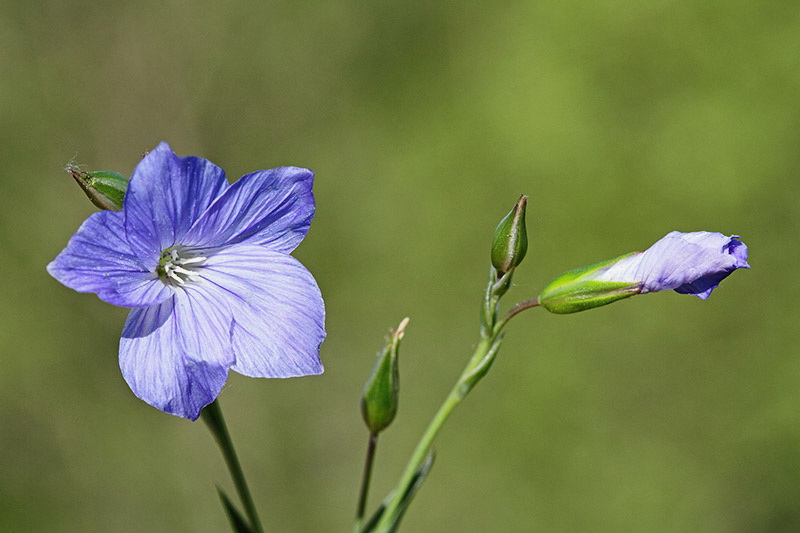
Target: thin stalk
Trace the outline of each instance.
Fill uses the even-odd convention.
[[[202,410],[201,416],[218,443],[249,522],[252,529],[255,533],[263,533],[263,529],[259,518],[242,469],[225,423],[221,409],[217,399]]]
[[[489,352],[493,345],[496,335],[489,337],[483,337],[477,347],[469,362],[454,386],[436,413],[423,434],[410,458],[394,492],[394,495],[384,511],[375,531],[381,533],[389,531],[402,498],[428,454],[436,437],[447,419],[455,408],[463,399],[468,391],[464,389],[465,380]]]
[[[499,328],[501,328],[512,318],[521,312],[527,309],[539,306],[540,304],[537,296],[536,297],[520,302],[512,307],[503,318],[498,325]]]
[[[498,320],[498,302],[510,286],[514,268],[498,276],[496,270],[492,268],[482,302],[481,319],[481,338],[473,354],[452,389],[439,408],[420,439],[410,458],[394,491],[375,529],[376,533],[386,533],[392,531],[398,519],[398,510],[408,489],[428,455],[439,432],[453,411],[480,379],[485,375],[493,361],[502,339],[501,331],[512,317],[526,309],[540,305],[538,299],[534,298],[520,303],[513,307],[503,318]]]
[[[370,433],[365,461],[365,463],[356,516],[356,520],[354,529],[355,533],[359,533],[362,529],[363,521],[367,500],[371,478],[372,469],[374,461],[378,436],[376,433]]]

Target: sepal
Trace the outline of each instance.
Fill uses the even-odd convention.
[[[615,301],[638,294],[642,289],[642,283],[637,283],[606,281],[598,281],[594,279],[597,274],[604,271],[610,266],[639,252],[635,252],[565,272],[553,279],[542,291],[539,297],[539,304],[551,312],[561,314],[573,313],[609,304]]]
[[[97,207],[104,210],[113,210],[117,211],[122,209],[124,197],[127,190],[128,181],[125,177],[118,173],[109,171],[95,171],[91,172],[80,170],[76,165],[70,165],[65,169],[75,180],[93,204]]]

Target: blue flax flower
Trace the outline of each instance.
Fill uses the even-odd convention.
[[[199,157],[178,157],[164,142],[140,161],[130,180],[121,211],[102,211],[89,216],[64,249],[47,267],[49,273],[63,284],[79,292],[93,292],[110,304],[131,308],[122,333],[119,354],[121,372],[136,396],[164,412],[195,420],[202,409],[217,397],[231,369],[246,376],[282,378],[322,373],[318,350],[325,336],[323,299],[311,273],[290,254],[305,236],[316,208],[312,192],[313,173],[305,168],[285,167],[254,172],[229,185],[222,169]]]
[[[738,235],[726,236],[721,233],[703,231],[687,233],[672,231],[643,252],[631,254],[612,264],[591,278],[596,281],[605,281],[641,283],[641,294],[669,290],[673,290],[682,294],[691,294],[703,299],[707,299],[720,282],[738,268],[750,268],[747,262],[748,251],[747,246],[738,239]]]

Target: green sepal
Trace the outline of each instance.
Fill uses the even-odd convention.
[[[543,289],[539,297],[539,304],[551,312],[561,314],[573,313],[609,304],[613,302],[639,293],[642,287],[641,283],[598,281],[592,279],[592,274],[638,252],[633,252],[615,258],[565,272],[554,279]]]
[[[527,196],[522,195],[514,207],[501,221],[496,228],[491,249],[491,258],[492,264],[498,273],[498,277],[519,265],[527,253],[528,244],[525,220]]]
[[[365,385],[361,400],[362,417],[371,433],[376,435],[390,425],[394,419],[397,412],[399,400],[399,387],[398,354],[400,342],[403,337],[405,328],[408,323],[409,319],[405,318],[399,325],[397,329],[390,332],[386,339],[384,346],[378,354],[370,376]]]
[[[230,522],[231,528],[234,533],[253,533],[253,530],[242,515],[222,490],[217,486],[217,491],[226,513]]]
[[[123,206],[123,202],[129,181],[119,173],[108,171],[92,171],[94,172],[83,171],[74,166],[69,166],[66,169],[75,180],[93,204],[97,207],[104,210],[121,210]]]

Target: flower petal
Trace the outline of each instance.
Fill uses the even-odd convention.
[[[177,243],[199,217],[228,186],[224,171],[207,160],[194,156],[179,158],[166,143],[162,142],[154,150],[147,154],[137,166],[130,180],[124,201],[125,227],[128,241],[134,253],[144,261],[146,267],[154,269],[163,250]]]
[[[313,172],[307,169],[292,167],[282,167],[276,169],[260,171],[243,176],[224,192],[193,226],[184,239],[185,245],[213,247],[228,244],[252,244],[266,245],[273,250],[290,253],[306,235],[316,207],[312,191]]]
[[[684,233],[673,231],[665,236],[644,252],[628,256],[610,266],[593,278],[600,281],[639,282],[643,283],[641,294],[673,289],[680,293],[695,295],[705,300],[726,276],[739,268],[749,268],[747,261],[747,247],[735,235],[730,237],[716,232],[700,232]]]
[[[228,248],[209,258],[203,268],[203,277],[227,291],[238,300],[229,304],[234,318],[233,341],[236,362],[232,369],[247,376],[281,378],[323,373],[323,368],[319,358],[319,348],[325,336],[324,325],[324,304],[318,287],[311,273],[292,256],[268,250],[258,246],[239,245]]]
[[[145,268],[133,253],[124,238],[123,217],[122,212],[102,211],[93,214],[84,222],[70,240],[67,246],[47,267],[48,272],[64,285],[79,292],[95,292],[101,300],[116,305],[126,307],[144,307],[157,304],[172,296],[172,289],[160,281],[154,272]]]
[[[711,293],[720,283],[724,279],[728,276],[735,270],[739,268],[751,268],[747,262],[748,250],[746,245],[738,240],[738,236],[735,235],[730,238],[729,242],[723,245],[723,252],[729,253],[729,258],[732,259],[732,264],[726,268],[719,271],[708,274],[697,279],[684,284],[674,289],[677,292],[683,294],[693,294],[702,299],[707,299]]]
[[[197,419],[202,409],[216,398],[227,379],[228,371],[234,360],[230,338],[232,319],[225,301],[218,301],[212,284],[194,283],[176,291],[174,297],[157,306],[132,310],[126,322],[120,343],[120,368],[125,379],[136,396],[162,411],[193,420]]]

